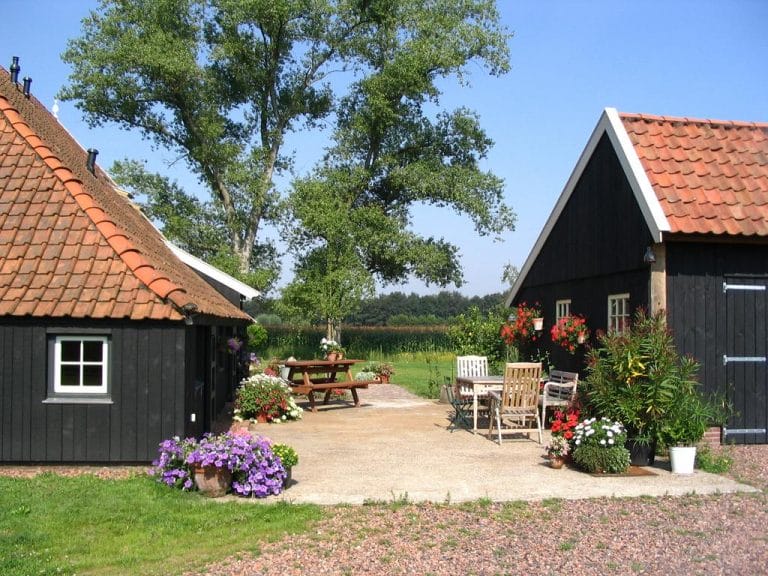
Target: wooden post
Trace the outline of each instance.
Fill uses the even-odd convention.
[[[655,262],[650,264],[650,274],[649,299],[650,313],[654,314],[659,311],[666,310],[667,306],[666,297],[666,248],[664,243],[653,244],[653,250],[656,258]]]

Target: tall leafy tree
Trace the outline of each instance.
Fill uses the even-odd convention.
[[[440,110],[440,81],[452,77],[464,82],[470,65],[484,65],[492,75],[507,72],[507,36],[501,28],[494,1],[447,0],[367,2],[368,14],[376,23],[366,45],[359,48],[357,77],[351,84],[349,93],[339,101],[334,143],[322,165],[314,173],[295,182],[291,198],[292,216],[301,226],[292,225],[286,230],[300,270],[313,265],[316,250],[331,252],[343,246],[345,261],[367,271],[384,283],[398,283],[412,276],[441,286],[463,283],[457,248],[442,238],[424,237],[410,227],[413,208],[421,204],[450,209],[471,219],[478,235],[499,234],[514,227],[514,213],[503,201],[503,181],[480,166],[492,144],[474,113],[464,108],[451,111]],[[306,282],[306,276],[298,275],[295,282]]]
[[[227,251],[243,275],[264,263],[259,256],[272,253],[263,238],[263,228],[283,211],[275,180],[291,169],[290,154],[282,148],[288,133],[313,130],[332,117],[336,123],[335,142],[323,166],[299,184],[289,206],[297,206],[310,192],[332,197],[349,225],[331,240],[327,225],[333,215],[325,210],[315,219],[298,209],[289,242],[299,258],[299,278],[320,278],[320,262],[344,263],[348,278],[366,273],[386,282],[402,281],[409,273],[439,284],[462,281],[456,248],[441,239],[423,238],[409,229],[411,206],[422,203],[448,207],[470,216],[479,234],[497,233],[512,226],[513,214],[501,201],[501,181],[477,167],[490,145],[475,116],[464,109],[431,117],[424,109],[439,104],[439,80],[453,76],[463,80],[471,62],[479,62],[495,75],[507,71],[507,36],[500,26],[494,0],[101,0],[99,7],[83,21],[82,36],[70,41],[63,57],[74,69],[61,98],[74,100],[92,126],[108,122],[139,131],[156,145],[176,151],[211,193],[211,202],[202,206],[213,215],[209,231],[226,232]],[[178,210],[154,210],[166,228],[176,228],[184,207],[200,208],[180,190],[172,196]],[[332,88],[329,75],[340,71],[338,79]]]
[[[113,122],[126,129],[136,129],[157,145],[177,151],[211,193],[215,208],[223,214],[230,251],[236,258],[241,272],[250,271],[263,225],[274,219],[279,199],[273,179],[290,166],[290,159],[282,149],[286,135],[294,130],[312,129],[333,110],[334,98],[326,76],[352,63],[360,46],[365,46],[373,28],[366,2],[349,0],[101,0],[99,8],[83,20],[82,36],[70,41],[62,59],[74,66],[69,85],[59,95],[66,100],[74,100],[92,126]]]

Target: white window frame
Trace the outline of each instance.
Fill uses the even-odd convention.
[[[631,316],[630,309],[630,293],[608,295],[607,306],[607,320],[607,328],[609,332],[624,333],[628,331]]]
[[[562,299],[556,301],[555,306],[556,315],[555,322],[556,322],[563,318],[571,316],[571,299]]]
[[[53,377],[53,394],[74,395],[106,395],[108,391],[109,380],[108,378],[110,362],[109,349],[109,337],[102,335],[76,335],[60,335],[55,337],[54,344]],[[97,341],[102,343],[102,359],[98,362],[87,362],[82,359],[82,343]],[[80,367],[81,375],[79,386],[65,386],[61,384],[61,368],[66,365],[75,365]],[[82,384],[82,370],[83,366],[102,366],[101,382],[100,386],[86,386]],[[81,358],[76,362],[64,362],[61,358],[61,352],[62,342],[73,342],[79,342],[81,346]]]

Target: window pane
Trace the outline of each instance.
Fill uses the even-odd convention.
[[[103,349],[101,341],[83,341],[84,353],[83,361],[87,362],[102,362],[102,351]]]
[[[61,386],[80,386],[80,370],[79,366],[63,365],[61,368]]]
[[[102,366],[96,366],[88,365],[83,367],[83,385],[87,387],[90,386],[95,386],[97,387],[102,385]]]
[[[63,340],[61,343],[61,360],[65,362],[76,362],[80,361],[80,341]]]

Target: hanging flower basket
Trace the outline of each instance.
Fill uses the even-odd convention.
[[[539,304],[531,306],[522,301],[510,316],[509,320],[501,327],[500,336],[508,346],[515,346],[519,347],[538,340],[537,330],[541,330],[543,326],[543,318]],[[537,321],[540,321],[539,328],[536,328]]]
[[[583,345],[587,340],[589,336],[589,331],[586,325],[586,321],[584,317],[580,315],[561,317],[552,327],[550,331],[551,340],[566,350],[571,354],[574,354],[578,345]]]

